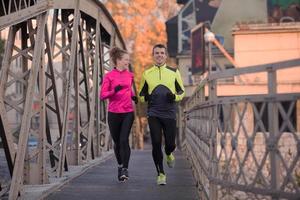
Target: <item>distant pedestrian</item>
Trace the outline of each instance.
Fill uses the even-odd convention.
[[[129,177],[128,172],[128,168],[131,151],[129,144],[129,136],[134,119],[134,107],[132,101],[137,102],[137,98],[134,93],[132,88],[134,83],[134,78],[132,73],[128,71],[129,61],[129,54],[125,51],[119,48],[115,47],[110,52],[111,61],[116,66],[112,71],[108,72],[105,76],[100,90],[100,96],[101,100],[107,99],[109,100],[108,111],[108,122],[110,133],[112,137],[114,144],[114,151],[118,164],[118,181],[126,181]]]

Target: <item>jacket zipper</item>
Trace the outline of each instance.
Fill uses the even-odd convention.
[[[159,78],[161,81],[161,68],[159,66]]]

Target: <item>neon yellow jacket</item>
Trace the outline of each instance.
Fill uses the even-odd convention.
[[[167,97],[167,93],[171,93],[175,95],[174,101],[178,102],[184,97],[185,93],[183,84],[179,70],[175,68],[170,67],[165,65],[159,67],[155,65],[145,71],[142,76],[140,87],[139,95],[141,102],[145,102],[145,97],[150,99],[152,99],[148,101],[148,116],[154,116],[166,118],[175,118],[176,114],[176,108],[174,102],[169,102]]]

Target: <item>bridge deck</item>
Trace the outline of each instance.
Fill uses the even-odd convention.
[[[116,162],[114,157],[101,164],[90,169],[82,175],[71,181],[63,187],[46,198],[56,200],[62,199],[66,200],[71,199],[76,199],[80,200],[84,199],[111,200],[123,200],[127,199],[134,200],[151,200],[155,199],[160,200],[194,200],[199,199],[197,193],[195,183],[189,163],[181,152],[176,151],[176,167],[170,170],[166,165],[165,169],[167,176],[167,185],[163,186],[156,186],[156,174],[150,150],[146,150],[144,151],[132,151],[129,169],[129,173],[130,179],[125,183],[118,182],[116,176]]]

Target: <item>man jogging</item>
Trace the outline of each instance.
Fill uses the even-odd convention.
[[[162,144],[162,135],[164,136],[165,142],[165,149],[167,163],[169,167],[174,167],[175,161],[175,156],[171,153],[175,150],[176,124],[176,102],[181,100],[184,96],[184,89],[180,73],[178,69],[166,65],[167,54],[167,50],[165,46],[161,44],[158,44],[153,47],[152,53],[155,64],[150,68],[144,71],[141,81],[139,96],[142,102],[148,102],[148,108],[147,112],[151,138],[152,142],[152,155],[157,171],[157,185],[166,185],[166,177],[163,166],[163,153],[161,148]]]

